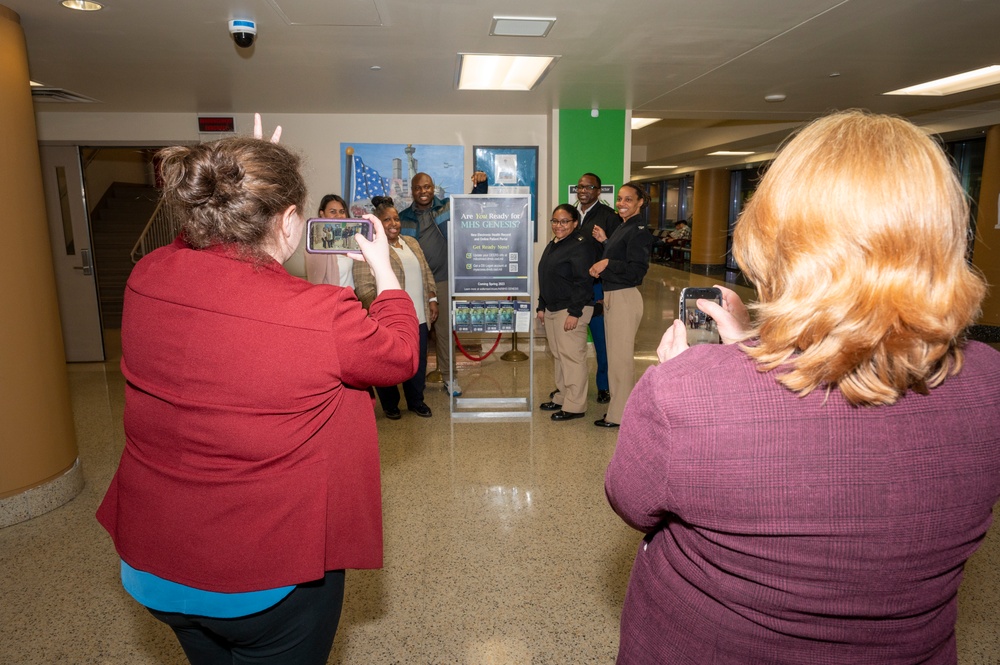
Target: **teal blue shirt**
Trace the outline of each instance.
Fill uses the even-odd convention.
[[[295,587],[289,586],[258,591],[238,593],[211,592],[187,586],[164,579],[152,574],[134,569],[122,559],[121,564],[121,576],[123,587],[140,604],[157,611],[218,618],[236,618],[256,613],[274,606],[286,597]]]

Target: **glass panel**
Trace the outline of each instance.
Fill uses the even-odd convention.
[[[67,257],[75,255],[75,245],[72,221],[70,210],[70,204],[65,169],[64,167],[56,166],[56,175],[60,208],[66,253]]]
[[[653,229],[657,229],[661,228],[661,199],[660,197],[661,183],[650,183],[648,191],[650,198],[648,207],[649,211],[649,226]]]
[[[666,227],[672,227],[673,223],[678,219],[679,203],[679,180],[671,180],[664,183],[664,198],[663,219]]]

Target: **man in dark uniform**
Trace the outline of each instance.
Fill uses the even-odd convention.
[[[596,174],[587,172],[580,177],[575,191],[582,220],[580,230],[581,234],[592,241],[596,260],[600,259],[604,250],[603,245],[593,237],[593,228],[598,227],[604,231],[605,237],[609,237],[622,222],[618,214],[610,207],[600,201],[602,181]],[[595,308],[589,326],[595,349],[597,364],[596,382],[598,390],[597,403],[606,403],[610,401],[607,352],[603,312],[603,290],[600,278],[594,280],[594,294]]]

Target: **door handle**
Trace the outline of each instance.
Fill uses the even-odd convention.
[[[82,270],[84,276],[88,276],[93,274],[93,266],[89,249],[83,249],[80,251],[82,266],[74,266],[73,269],[78,270]]]

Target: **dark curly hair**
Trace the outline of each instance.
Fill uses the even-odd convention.
[[[303,210],[306,198],[306,186],[299,171],[300,158],[285,147],[266,141],[244,137],[234,137],[195,146],[173,146],[160,151],[164,200],[183,217],[182,234],[186,241],[194,247],[200,249],[219,244],[233,244],[242,258],[264,264],[271,260],[267,250],[273,239],[277,218],[291,205]]]

